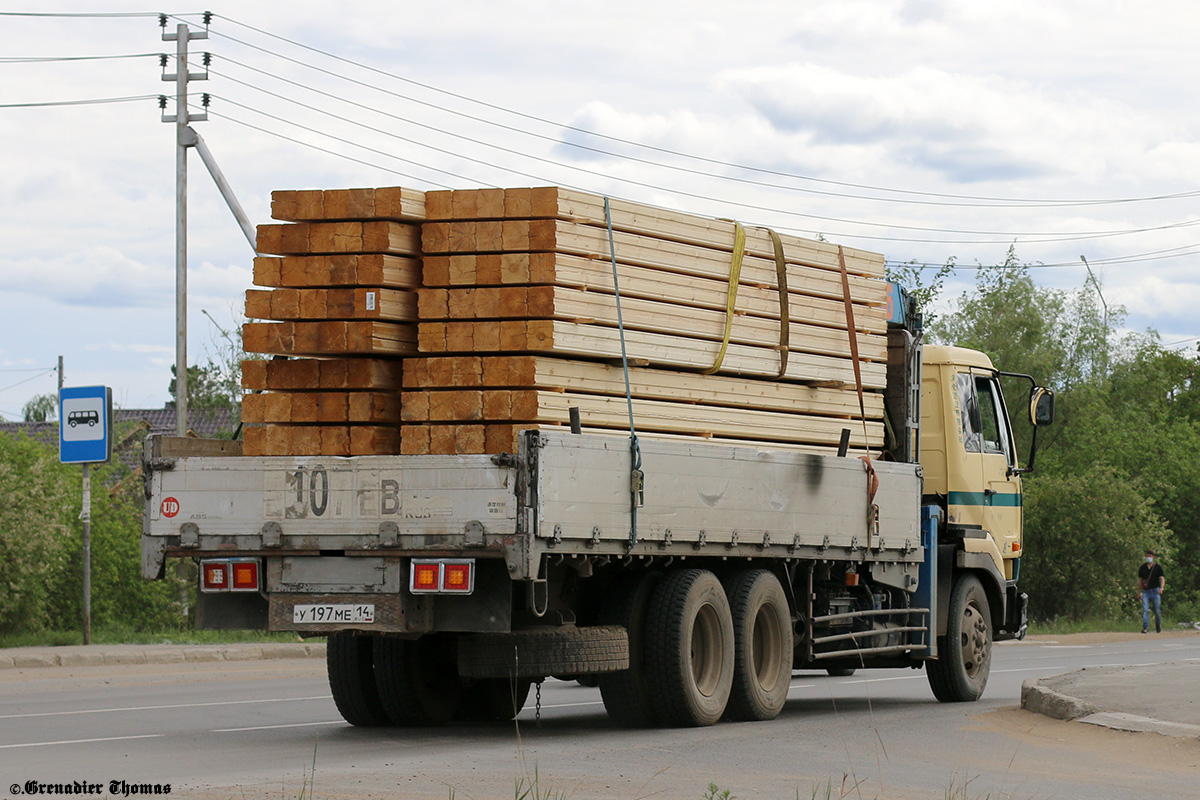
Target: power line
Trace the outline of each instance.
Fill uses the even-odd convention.
[[[83,12],[0,12],[0,16],[17,17],[75,18],[126,18],[149,17],[160,17],[160,12],[115,12],[105,13]],[[190,13],[182,16],[199,16],[199,13]]]
[[[0,108],[18,108],[51,107],[108,104],[146,100],[156,100],[159,96],[158,94],[109,98],[102,98],[62,101],[54,101],[26,103],[0,104]]]
[[[709,158],[600,133],[584,128],[554,121],[442,89],[340,56],[255,27],[223,15],[214,15],[231,23],[263,35],[346,64],[443,95],[534,122],[668,155],[734,169],[844,187],[925,197],[935,197],[1005,204],[1028,204],[1034,206],[1119,204],[1184,198],[1200,196],[1199,190],[1143,197],[1104,199],[1049,199],[1007,198],[953,194],[891,188],[825,179]],[[539,134],[404,96],[396,96],[473,120],[519,133],[549,140],[559,144],[630,160],[639,160],[629,156]],[[299,61],[213,30],[211,34],[328,75],[389,94],[396,94],[373,85]],[[857,199],[883,199],[848,195]],[[671,167],[657,162],[648,162],[658,166]]]
[[[38,374],[22,380],[18,382],[2,388],[0,388],[0,392],[7,391],[16,387],[54,373],[57,369],[57,367],[53,367],[48,369],[47,369]]]
[[[41,63],[86,61],[133,59],[150,57],[159,58],[164,54],[158,53],[142,53],[138,54],[131,54],[84,56],[40,57],[6,57],[0,58],[0,64]]]
[[[209,108],[208,113],[213,117],[223,119],[270,136],[326,154],[366,166],[401,177],[424,183],[430,184],[442,189],[451,189],[452,187],[406,173],[331,150],[273,131],[263,128],[228,115],[217,112]]]
[[[568,165],[556,164],[563,168],[582,172],[622,183],[699,200],[780,215],[820,221],[879,228],[970,236],[1027,237],[1028,243],[1043,243],[1086,240],[1185,227],[1200,224],[1200,219],[1136,229],[1075,232],[1048,232],[976,231],[865,221],[810,214],[778,208],[774,208],[670,188],[641,181],[609,175]],[[558,183],[550,179],[413,140],[312,106],[267,90],[258,89],[264,93],[313,111],[380,134],[484,166],[542,182]],[[355,142],[252,107],[223,96],[211,95],[250,112],[371,152],[477,184],[492,184],[378,150]],[[873,240],[962,244],[978,243],[987,244],[1001,243],[993,240],[932,240],[862,234],[844,233],[839,236]],[[226,76],[230,80],[246,86],[242,81]]]

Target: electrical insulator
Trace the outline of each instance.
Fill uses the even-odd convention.
[[[211,65],[212,57],[212,53],[208,52],[203,53],[202,62],[205,69]]]
[[[159,95],[158,100],[160,109],[165,110],[167,106],[168,98],[164,95]]]
[[[166,28],[168,18],[166,14],[159,13],[159,21],[160,27]]]
[[[205,11],[203,15],[203,23],[207,28],[210,24],[213,16],[213,12],[209,11]]]
[[[167,67],[168,61],[168,56],[165,54],[160,54],[159,57],[160,63],[160,67],[164,69]]]
[[[210,104],[211,96],[207,93],[202,93],[202,105],[204,108],[208,108]]]

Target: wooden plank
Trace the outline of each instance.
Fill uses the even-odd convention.
[[[424,287],[436,287],[511,284],[564,284],[600,286],[613,284],[606,240],[593,242],[603,245],[602,250],[588,247],[575,238],[559,240],[564,249],[557,253],[510,252],[499,254],[480,254],[464,253],[449,256],[430,253],[424,257]],[[714,250],[689,253],[665,252],[642,246],[624,247],[617,242],[618,276],[624,294],[627,273],[631,282],[644,286],[655,279],[655,272],[664,274],[657,280],[679,284],[695,277],[728,285],[731,265],[728,257]],[[843,292],[840,275],[829,271],[792,265],[788,271],[790,293],[842,301]],[[777,295],[777,274],[773,260],[745,258],[739,284]],[[852,275],[850,279],[851,297],[855,303],[883,307],[886,303],[886,282]],[[601,275],[601,269],[608,269],[607,279]],[[432,225],[445,223],[427,223],[424,227],[427,231]]]
[[[402,355],[416,352],[416,332],[411,324],[364,321],[326,321],[322,322],[248,322],[243,325],[243,348],[245,352],[281,355],[306,355],[310,356],[351,354],[374,355]]]
[[[402,420],[400,394],[384,392],[342,392],[334,391],[312,392],[296,392],[290,391],[246,395],[243,399],[243,416],[246,422],[261,423],[368,423],[377,425],[398,423]]]
[[[582,223],[599,228],[606,228],[605,204],[602,196],[560,187],[505,189],[503,207],[498,212],[494,202],[484,203],[473,200],[467,195],[498,190],[454,191],[456,202],[452,208],[439,207],[426,218],[432,221],[466,221],[502,219],[556,219]],[[735,226],[733,222],[623,200],[609,199],[609,211],[614,231],[637,234],[732,252]],[[784,233],[780,237],[788,263],[803,264],[824,269],[840,271],[837,245]],[[849,247],[843,247],[847,269],[852,274],[880,278],[884,275],[883,255]],[[766,228],[745,224],[747,254],[758,257],[774,259],[774,248]]]
[[[402,221],[419,221],[425,219],[425,192],[401,187],[383,187],[328,190],[283,190],[272,192],[272,219],[290,222],[387,220]]]
[[[500,356],[466,357],[407,358],[404,363],[404,386],[406,394],[419,395],[418,389],[430,390],[423,393],[432,397],[446,389],[461,391],[502,388],[521,389],[568,390],[622,397],[625,393],[624,371],[617,365],[540,356]],[[859,414],[857,396],[853,390],[808,386],[788,382],[716,375],[708,375],[633,367],[629,369],[630,391],[634,398],[679,401],[817,415],[857,418]],[[882,419],[884,411],[882,394],[867,391],[864,398],[868,419]],[[428,411],[412,419],[428,419]]]
[[[505,320],[498,322],[424,322],[418,324],[418,350],[426,354],[473,353],[554,353],[561,356],[593,359],[612,362],[621,358],[620,334],[617,329],[603,326],[554,320]],[[696,371],[707,369],[713,365],[720,349],[719,342],[637,330],[625,330],[627,355],[630,359],[645,361],[647,365]],[[855,380],[850,360],[806,353],[792,352],[784,378],[816,385],[834,384],[854,386]],[[733,343],[728,348],[719,373],[774,377],[778,373],[779,355],[774,349]],[[881,362],[863,362],[861,366],[864,389],[884,389],[886,365]]]
[[[397,322],[417,322],[417,294],[413,292],[375,287],[303,289],[280,288],[271,291],[246,290],[246,317],[256,319],[279,320],[341,320],[372,319]]]
[[[443,446],[449,444],[457,450],[433,450],[430,432],[440,426],[429,425],[408,425],[401,428],[403,453],[416,455],[433,454],[470,454],[456,449],[468,443],[470,435],[456,436],[460,430],[474,427],[483,428],[484,447],[475,453],[498,454],[504,452],[516,453],[519,448],[518,436],[524,430],[563,430],[562,426],[544,423],[521,424],[484,424],[473,426],[441,426],[452,430],[437,434],[436,443]],[[750,440],[720,437],[710,437],[694,434],[677,434],[646,432],[639,431],[639,438],[687,443],[699,442],[760,451],[764,449],[830,455],[836,453],[836,447],[776,442],[765,444]],[[628,440],[628,430],[583,427],[582,432],[591,435],[605,435]],[[846,456],[853,458],[869,453],[877,458],[879,451],[851,448]]]
[[[289,288],[322,287],[359,287],[404,288],[413,289],[421,286],[421,264],[419,259],[379,254],[351,254],[345,255],[292,256],[282,257],[257,257],[254,261],[254,283],[258,286]]]
[[[397,427],[370,425],[302,425],[269,424],[244,428],[243,454],[258,456],[344,456],[400,454],[401,449],[401,430]]]
[[[454,319],[542,319],[583,320],[609,326],[618,325],[617,303],[612,295],[553,286],[528,287],[484,287],[476,289],[419,289],[421,321]],[[686,330],[692,337],[721,341],[728,317],[724,310],[715,310],[623,296],[621,304],[621,318],[627,329],[666,333]],[[790,350],[843,357],[850,356],[849,334],[844,330],[807,324],[792,319],[788,337]],[[734,314],[730,327],[730,342],[767,347],[779,347],[783,333],[778,319]],[[884,334],[858,334],[858,347],[861,358],[874,361],[887,360],[887,343]]]
[[[851,445],[877,447],[883,444],[884,428],[881,421],[860,421],[772,411],[635,398],[632,402],[635,424],[638,431],[744,438],[766,443],[774,441],[837,446],[843,429],[850,429]],[[594,427],[627,429],[629,425],[627,401],[621,397],[535,390],[486,390],[482,392],[443,392],[449,396],[465,396],[461,407],[469,412],[460,418],[455,405],[430,403],[428,421],[432,423],[481,421],[507,424],[539,422],[569,424],[569,408],[579,408],[584,424]],[[478,408],[472,401],[480,394]]]
[[[339,222],[309,222],[285,224],[265,224],[258,227],[258,252],[273,255],[305,255],[373,253],[420,256],[420,225],[391,221],[343,221]]]

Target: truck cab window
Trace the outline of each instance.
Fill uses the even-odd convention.
[[[1010,466],[1015,466],[1012,444],[1005,420],[1006,416],[996,380],[990,377],[975,376],[975,386],[982,431],[982,452],[1005,455]]]
[[[973,453],[981,453],[983,435],[980,429],[980,416],[973,376],[967,373],[958,373],[957,378],[958,403],[960,415],[960,424],[962,439],[966,452]]]

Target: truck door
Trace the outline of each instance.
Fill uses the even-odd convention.
[[[1014,472],[1017,466],[1014,445],[1002,394],[995,375],[984,370],[957,373],[957,389],[962,439],[965,452],[963,477],[970,482],[978,481],[973,487],[962,486],[959,492],[952,492],[951,504],[960,506],[962,519],[980,525],[990,533],[1002,556],[1008,558],[1019,554],[1021,523],[1021,498],[1019,477]]]
[[[980,415],[982,437],[980,454],[985,498],[984,513],[984,527],[991,532],[1003,555],[1007,558],[1019,553],[1014,553],[1014,545],[1019,548],[1022,510],[1020,478],[1015,472],[1017,466],[1014,443],[1008,417],[999,383],[995,375],[973,372],[974,380]]]

